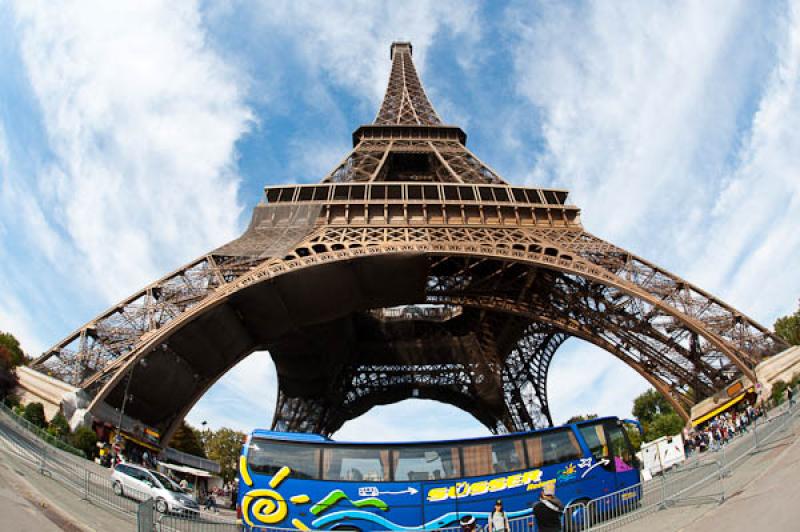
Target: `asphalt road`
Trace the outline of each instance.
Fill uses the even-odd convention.
[[[76,530],[68,523],[64,522],[54,509],[38,502],[34,493],[30,493],[27,487],[23,486],[18,474],[8,463],[0,463],[0,517],[0,529],[4,532],[23,532],[28,531],[45,532],[67,530]]]

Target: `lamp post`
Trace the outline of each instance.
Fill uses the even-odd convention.
[[[137,365],[141,364],[143,367],[147,365],[143,358],[138,363],[133,365],[129,373],[128,373],[118,420],[117,427],[117,434],[115,439],[115,443],[120,444],[122,440],[121,427],[123,420],[125,407],[128,399],[133,399],[133,395],[129,395],[129,391],[134,371]]]

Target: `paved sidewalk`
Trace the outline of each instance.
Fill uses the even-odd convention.
[[[124,516],[92,504],[82,499],[58,482],[40,473],[26,462],[6,453],[0,453],[0,484],[3,488],[0,492],[0,513],[3,517],[3,530],[26,530],[47,532],[60,530],[73,531],[134,531],[136,527],[135,520],[132,516]],[[11,525],[6,529],[6,515],[9,515]],[[30,527],[25,523],[30,519]],[[10,513],[6,514],[7,507]]]
[[[759,530],[766,532],[800,531],[800,501],[797,490],[800,479],[800,417],[796,416],[792,422],[795,432],[788,431],[774,438],[771,443],[739,464],[724,481],[726,499],[722,504],[709,502],[680,502],[622,527],[625,532],[706,532],[720,530],[731,532]],[[718,489],[712,484],[699,490],[693,495],[703,495]]]

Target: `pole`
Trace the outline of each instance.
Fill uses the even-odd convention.
[[[128,374],[123,396],[117,427],[116,443],[120,444],[122,439],[121,432],[121,426],[123,421],[124,411],[128,397],[129,393],[129,388],[132,380],[132,376],[136,366],[135,363]]]

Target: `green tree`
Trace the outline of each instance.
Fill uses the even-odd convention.
[[[26,358],[18,340],[10,333],[0,332],[0,346],[5,347],[10,352],[11,356],[12,368],[25,363]]]
[[[208,458],[215,461],[221,465],[221,475],[225,482],[231,481],[236,477],[238,461],[245,438],[245,434],[228,428],[220,428],[209,436],[206,446],[206,453]]]
[[[8,405],[7,397],[11,397],[11,393],[17,384],[17,378],[14,370],[15,366],[14,362],[15,356],[11,350],[4,345],[0,345],[0,399],[5,400]]]
[[[77,428],[75,432],[71,435],[69,443],[74,447],[84,452],[87,458],[92,460],[97,449],[97,437],[95,431],[88,427],[82,426]]]
[[[671,436],[680,433],[684,426],[684,420],[677,414],[673,412],[656,416],[652,422],[646,426],[645,431],[648,442],[663,436]]]
[[[184,420],[178,428],[170,441],[169,445],[175,449],[186,453],[204,458],[206,458],[206,453],[202,443],[200,435],[198,430],[189,425]]]
[[[51,420],[47,429],[50,434],[62,440],[66,440],[70,433],[70,428],[68,422],[61,412],[58,412]]]
[[[784,400],[786,396],[787,383],[781,380],[778,380],[773,383],[771,395],[772,399],[776,405],[780,405]]]
[[[574,423],[588,420],[595,419],[599,416],[596,414],[588,414],[584,415],[575,415],[569,418],[566,422],[566,424]]]
[[[42,403],[37,402],[33,402],[26,405],[24,408],[23,416],[26,420],[35,425],[42,428],[47,428],[47,423]]]
[[[775,322],[774,327],[776,334],[792,345],[800,345],[800,304],[797,311],[792,314],[780,318]]]
[[[635,451],[639,451],[641,447],[641,435],[638,428],[630,426],[629,424],[625,424],[624,428],[633,447]]]
[[[666,414],[675,413],[669,401],[654,389],[650,389],[635,398],[632,413],[638,420],[644,424],[651,424],[657,416]]]

